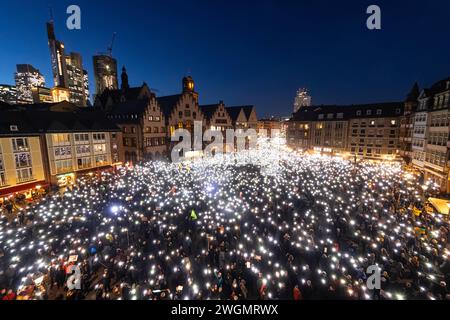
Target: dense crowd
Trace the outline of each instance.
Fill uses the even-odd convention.
[[[2,218],[0,226],[0,299],[142,299],[146,300],[189,299],[448,299],[450,278],[449,219],[437,213],[427,212],[424,207],[424,188],[419,176],[403,171],[399,164],[355,162],[336,158],[298,154],[275,148],[256,150],[181,163],[153,162],[123,168],[116,173],[104,173],[99,177],[86,177],[65,194],[51,194],[34,204],[20,210],[15,219]],[[381,269],[381,288],[372,290],[367,287],[368,267],[376,264]],[[81,289],[70,288],[67,282],[74,265],[80,267]],[[433,192],[435,185],[429,182],[427,192]]]

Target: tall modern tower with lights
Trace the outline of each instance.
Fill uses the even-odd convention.
[[[55,33],[54,22],[50,21],[47,25],[48,42],[50,50],[52,71],[54,80],[55,87],[68,88],[69,83],[68,79],[68,75],[66,61],[65,48],[64,43],[56,39]]]
[[[17,64],[17,71],[15,74],[15,80],[17,92],[17,103],[33,103],[33,89],[45,87],[45,79],[39,70],[28,64]]]
[[[113,90],[117,90],[118,88],[117,60],[113,58],[109,55],[97,55],[93,57],[94,73],[96,88],[96,94],[98,95],[103,93],[107,89]]]
[[[311,106],[312,99],[308,92],[308,90],[304,88],[302,88],[297,91],[297,93],[294,103],[294,113],[301,109],[302,107]]]
[[[51,56],[52,70],[54,81],[54,87],[53,92],[55,102],[58,102],[62,99],[67,100],[79,106],[87,106],[89,99],[88,73],[83,68],[82,58],[80,54],[73,52],[66,55],[64,43],[56,39],[55,33],[54,22],[50,21],[47,25],[48,40]]]

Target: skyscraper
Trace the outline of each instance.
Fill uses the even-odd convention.
[[[311,106],[312,99],[310,95],[308,93],[307,89],[303,88],[302,88],[297,91],[297,93],[294,103],[294,113],[298,111],[301,107],[310,106]]]
[[[66,56],[66,62],[68,78],[68,87],[70,94],[70,102],[71,102],[79,106],[86,106],[86,102],[85,81],[84,77],[85,75],[83,68],[82,62],[82,58],[80,54],[73,52]]]
[[[84,89],[85,91],[86,104],[87,106],[91,106],[90,99],[90,92],[88,72],[85,70],[83,70]]]
[[[47,24],[47,28],[52,64],[52,68],[54,80],[54,87],[58,89],[54,92],[64,92],[63,99],[68,98],[64,89],[68,89],[69,101],[79,106],[86,106],[89,99],[89,93],[88,76],[87,72],[83,69],[82,58],[80,54],[73,52],[69,54],[65,55],[65,47],[63,43],[56,39],[53,20]],[[57,96],[60,97],[59,93]]]
[[[52,70],[54,81],[54,86],[57,87],[68,88],[68,78],[66,62],[65,56],[65,48],[64,43],[57,40],[55,36],[54,25],[53,21],[50,21],[47,25],[48,41],[51,57]]]
[[[10,104],[16,104],[17,102],[17,91],[16,87],[11,85],[5,84],[0,84],[0,102],[4,102]]]
[[[28,64],[17,64],[17,71],[15,74],[15,80],[17,91],[17,103],[33,103],[33,88],[41,87],[45,87],[45,79],[39,70]]]
[[[108,55],[97,55],[93,57],[94,71],[96,90],[97,95],[101,94],[106,89],[115,90],[119,89],[118,88],[117,60]]]

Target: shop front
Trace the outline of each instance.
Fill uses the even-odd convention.
[[[11,187],[0,189],[0,204],[4,203],[7,200],[12,200],[21,199],[25,201],[29,201],[39,196],[45,194],[46,190],[49,186],[47,182],[43,181],[39,181],[26,184],[18,185]]]

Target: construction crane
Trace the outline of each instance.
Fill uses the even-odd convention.
[[[114,31],[112,39],[111,44],[108,48],[107,50],[110,57],[112,57],[112,53],[115,40],[117,33],[115,32]]]

